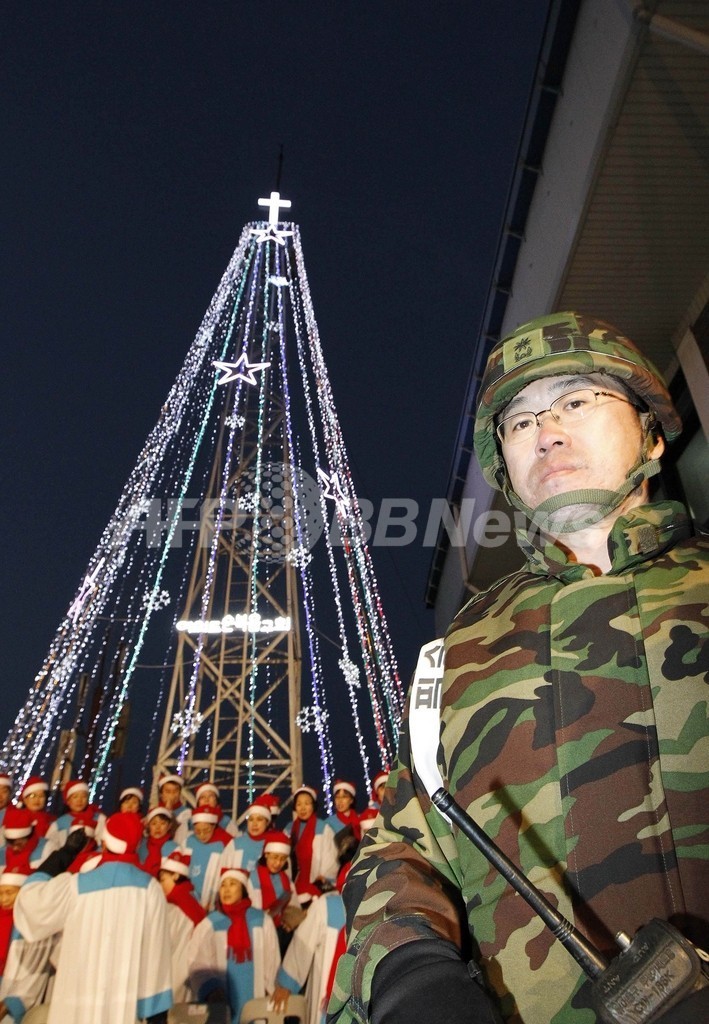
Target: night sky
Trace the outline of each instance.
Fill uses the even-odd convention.
[[[459,2],[304,0],[218,2],[24,3],[12,0],[0,11],[0,112],[2,308],[2,614],[3,688],[0,728],[6,734],[70,602],[247,221],[264,218],[255,201],[275,188],[280,145],[285,149],[280,190],[293,204],[287,216],[299,224],[316,317],[357,488],[379,508],[383,498],[413,498],[420,508],[416,543],[372,551],[402,677],[410,678],[419,645],[433,636],[433,613],[425,611],[424,592],[433,549],[421,546],[431,501],[445,494],[467,379],[547,11],[545,0],[463,0]]]

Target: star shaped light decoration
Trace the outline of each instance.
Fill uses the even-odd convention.
[[[277,244],[285,246],[287,237],[292,236],[293,232],[287,230],[279,229],[270,223],[267,227],[255,228],[251,228],[251,233],[255,238],[256,244],[261,244],[270,240],[274,240]]]
[[[99,572],[106,559],[102,558],[91,574],[88,574],[83,582],[78,595],[70,607],[68,614],[75,625],[86,602],[97,586],[96,581]]]
[[[219,370],[223,372],[223,376],[217,381],[218,386],[224,384],[237,380],[242,380],[246,383],[252,385],[258,384],[255,375],[255,371],[260,371],[267,368],[272,364],[269,362],[255,363],[249,363],[246,353],[242,353],[234,364],[221,361],[213,361],[213,365]]]
[[[318,467],[317,474],[323,488],[323,498],[334,501],[338,511],[342,517],[346,517],[348,513],[350,505],[350,501],[343,488],[337,471],[333,471],[329,476],[325,471]]]

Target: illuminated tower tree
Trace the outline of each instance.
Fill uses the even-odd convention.
[[[149,436],[14,727],[6,739],[1,761],[19,779],[55,768],[55,779],[70,770],[90,776],[93,794],[104,793],[120,762],[129,701],[134,709],[130,732],[142,723],[143,781],[162,770],[179,771],[188,783],[215,780],[234,813],[243,809],[257,791],[289,787],[302,781],[301,735],[318,755],[322,786],[328,791],[335,771],[331,727],[337,726],[339,749],[344,721],[366,780],[394,754],[403,697],[315,320],[297,225],[278,221],[280,209],[291,205],[274,192],[259,204],[268,208],[269,220],[247,225],[157,422]]]

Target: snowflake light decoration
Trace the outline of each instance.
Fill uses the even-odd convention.
[[[176,713],[173,718],[171,725],[171,730],[174,734],[179,735],[184,739],[197,734],[205,717],[199,712],[195,711],[191,712],[185,707],[182,711]]]
[[[225,425],[232,429],[243,429],[246,421],[244,416],[235,414],[233,414],[225,418]]]
[[[169,592],[163,589],[153,596],[152,605],[152,610],[154,611],[159,610],[168,606],[171,600]],[[150,605],[152,591],[146,591],[143,596],[142,603],[142,607],[147,609]]]
[[[360,672],[358,666],[348,657],[346,656],[337,662],[343,674],[348,687],[356,689],[361,689]]]
[[[239,495],[237,503],[238,507],[241,511],[252,513],[256,511],[258,504],[258,498],[255,491],[245,492]]]
[[[295,723],[303,733],[308,733],[312,731],[316,733],[323,732],[329,717],[329,713],[325,710],[313,705],[302,707],[295,719]]]
[[[303,545],[292,547],[285,556],[286,561],[290,564],[299,569],[305,569],[312,561],[313,557],[309,550]]]

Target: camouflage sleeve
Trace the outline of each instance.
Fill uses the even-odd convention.
[[[398,760],[390,774],[379,818],[362,842],[342,893],[347,912],[348,948],[340,959],[328,1009],[328,1021],[364,1023],[368,1020],[372,981],[376,967],[389,952],[411,941],[440,937],[462,948],[464,910],[459,890],[460,876],[456,849],[449,827],[434,808],[410,766],[408,727],[406,722],[401,736]]]

